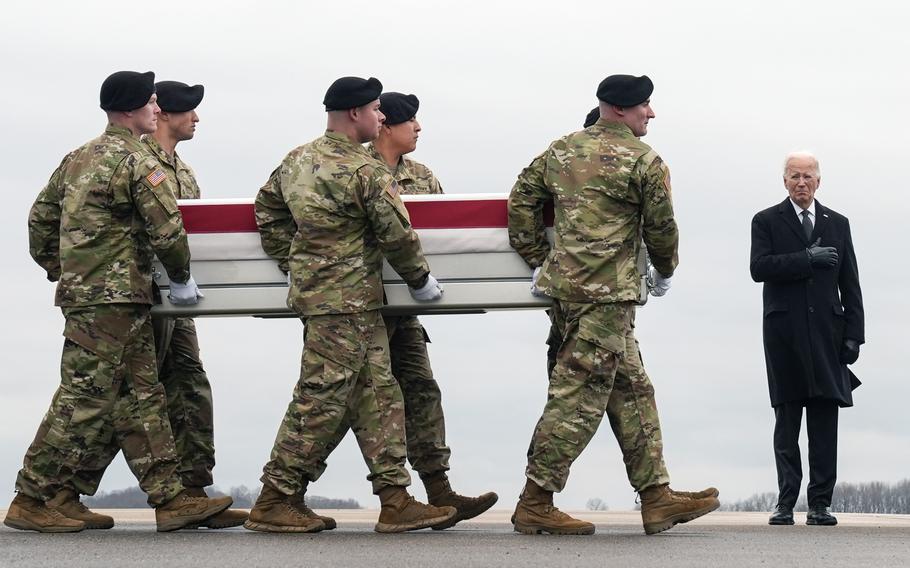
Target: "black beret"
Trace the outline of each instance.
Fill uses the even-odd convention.
[[[162,81],[155,84],[157,95],[157,103],[161,110],[167,112],[185,112],[193,110],[201,103],[204,93],[204,89],[203,85],[198,85],[190,86],[184,83],[176,81]]]
[[[629,75],[611,75],[603,80],[599,85],[597,91],[597,98],[609,104],[622,107],[630,107],[640,104],[649,99],[653,91],[653,82],[646,76],[637,77]]]
[[[141,73],[130,71],[118,71],[107,77],[102,84],[100,92],[100,107],[107,111],[132,111],[146,105],[155,91],[154,73],[150,71],[145,73]]]
[[[599,106],[594,108],[586,115],[584,122],[583,127],[587,128],[595,124],[599,120],[600,116],[600,111]]]
[[[387,92],[380,95],[380,110],[386,116],[385,125],[393,125],[406,122],[415,116],[419,107],[419,100],[415,95],[411,94],[406,95],[398,92]]]
[[[363,79],[358,77],[342,77],[333,82],[326,92],[323,103],[327,111],[346,110],[364,105],[379,98],[382,91],[382,83],[376,78]]]

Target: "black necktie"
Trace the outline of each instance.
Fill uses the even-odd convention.
[[[808,210],[804,210],[801,212],[802,218],[802,226],[807,240],[810,240],[813,230],[813,225],[809,218],[809,214],[810,214]]]

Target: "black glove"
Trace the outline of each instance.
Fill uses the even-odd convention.
[[[844,340],[840,353],[840,362],[847,365],[855,363],[858,358],[860,350],[860,343],[856,340],[848,338]]]
[[[838,256],[837,249],[833,247],[819,247],[820,237],[806,249],[811,265],[820,268],[832,268],[838,263]]]

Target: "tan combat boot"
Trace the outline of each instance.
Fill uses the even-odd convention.
[[[701,499],[710,497],[719,498],[719,490],[713,487],[709,487],[703,490],[694,492],[686,491],[676,491],[669,489],[670,492],[676,495],[697,499]]]
[[[210,499],[206,497],[192,497],[188,491],[184,490],[169,502],[156,508],[157,532],[168,532],[190,527],[198,526],[202,521],[227,509],[233,502],[230,497],[223,497]]]
[[[553,506],[553,493],[545,490],[529,479],[521,495],[512,518],[515,531],[525,534],[539,534],[546,533],[558,535],[589,535],[595,533],[595,527],[592,523],[573,518]]]
[[[309,518],[321,520],[324,525],[324,530],[334,530],[337,526],[335,519],[327,516],[319,515],[309,507],[307,505],[305,501],[305,495],[308,484],[308,481],[304,481],[302,485],[302,490],[292,497],[292,502],[297,509]]]
[[[324,523],[319,519],[309,517],[295,505],[295,496],[285,495],[270,485],[265,484],[253,508],[250,512],[248,520],[244,523],[244,527],[250,530],[265,532],[310,533],[322,531],[325,527]]]
[[[4,520],[5,525],[12,528],[22,530],[31,530],[46,533],[78,532],[84,530],[86,524],[79,520],[68,518],[57,510],[47,506],[43,501],[18,493],[10,505]]]
[[[498,495],[493,492],[485,493],[477,497],[468,497],[457,494],[451,488],[446,472],[438,472],[426,477],[420,476],[426,489],[429,504],[437,507],[450,506],[456,509],[456,515],[444,523],[431,527],[435,530],[442,530],[450,527],[463,520],[470,519],[479,515],[493,506],[498,501]]]
[[[455,508],[450,506],[438,507],[417,502],[402,486],[390,486],[383,489],[378,493],[382,505],[379,519],[374,528],[375,532],[386,533],[395,533],[421,529],[443,524],[453,518],[457,512]]]
[[[227,509],[204,520],[200,523],[185,527],[188,528],[198,528],[203,527],[215,529],[229,528],[243,525],[249,515],[245,511],[234,509]],[[186,487],[186,493],[192,497],[208,497],[203,487]]]
[[[693,498],[671,491],[668,485],[660,485],[648,488],[640,492],[642,520],[646,534],[655,534],[669,529],[676,524],[690,521],[711,512],[719,507],[719,500],[715,497]]]
[[[83,522],[86,529],[111,529],[114,525],[114,521],[113,517],[106,515],[98,514],[92,511],[81,502],[76,492],[71,489],[64,489],[47,502],[47,506],[56,510],[68,518],[78,520]]]

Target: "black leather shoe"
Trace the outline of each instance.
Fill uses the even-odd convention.
[[[837,525],[838,522],[836,517],[830,514],[828,507],[822,506],[817,506],[812,508],[808,511],[806,525],[831,526]]]
[[[774,513],[769,517],[768,524],[771,525],[794,525],[793,508],[785,505],[778,505]]]

